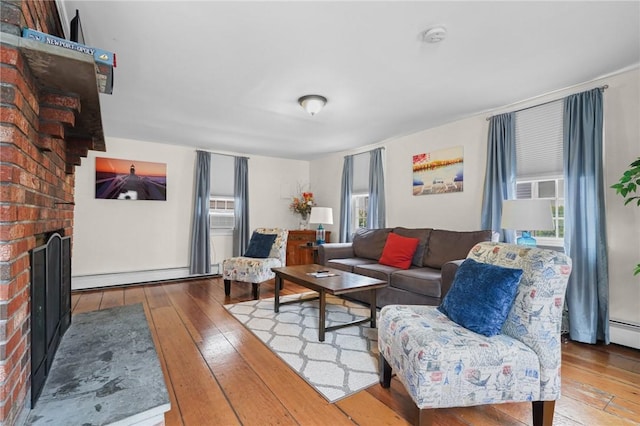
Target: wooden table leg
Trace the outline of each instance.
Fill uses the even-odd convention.
[[[376,302],[376,289],[372,289],[371,292],[370,312],[371,318],[371,328],[376,328],[376,319],[377,315]]]
[[[325,340],[325,336],[326,304],[325,291],[320,289],[319,294],[319,341],[322,342]]]
[[[274,312],[277,313],[279,312],[279,308],[280,302],[279,298],[280,288],[282,284],[282,279],[280,275],[276,274],[275,281],[275,286],[274,307]]]

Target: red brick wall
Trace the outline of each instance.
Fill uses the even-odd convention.
[[[76,110],[80,107],[78,97],[69,93],[50,93],[44,88],[38,86],[20,52],[10,45],[3,43],[0,47],[0,310],[0,424],[13,425],[23,406],[30,406],[25,398],[30,388],[30,288],[29,251],[36,247],[36,235],[64,228],[64,235],[72,235],[73,223],[74,176],[67,157],[77,156],[76,149],[68,147],[64,139],[64,130],[74,123]],[[19,35],[22,27],[28,27],[62,37],[60,21],[54,1],[15,0],[9,1],[1,0],[0,5],[1,32]]]

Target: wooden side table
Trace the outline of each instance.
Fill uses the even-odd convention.
[[[316,231],[315,230],[289,230],[289,233],[287,243],[287,256],[286,265],[291,266],[316,263],[317,259],[313,256],[317,256],[317,246],[315,250],[310,250],[307,245],[307,243],[311,243],[315,246],[316,236]],[[325,234],[326,242],[330,242],[330,233],[328,230]]]
[[[304,256],[305,260],[307,260],[311,257],[311,263],[318,264],[319,260],[318,245],[314,243],[312,245],[306,244],[300,245],[300,250],[303,252],[307,252]],[[310,255],[307,253],[311,253]],[[307,264],[309,263],[305,263],[303,264]]]

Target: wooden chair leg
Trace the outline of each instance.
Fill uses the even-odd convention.
[[[430,426],[434,423],[433,422],[435,411],[435,409],[419,409],[418,417],[416,422],[416,426]]]
[[[228,296],[230,295],[230,291],[231,281],[226,279],[224,281],[224,291],[226,296]]]
[[[552,426],[555,406],[555,401],[532,401],[533,426]]]
[[[252,295],[254,300],[258,300],[259,298],[260,289],[259,288],[260,284],[258,283],[252,283]]]
[[[390,387],[392,372],[392,368],[381,353],[379,356],[379,371],[380,383],[383,388],[388,388]]]

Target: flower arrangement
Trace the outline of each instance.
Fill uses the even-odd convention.
[[[313,192],[302,192],[301,197],[294,197],[290,205],[290,209],[295,213],[300,214],[303,220],[306,220],[311,211],[312,207],[314,204]]]

